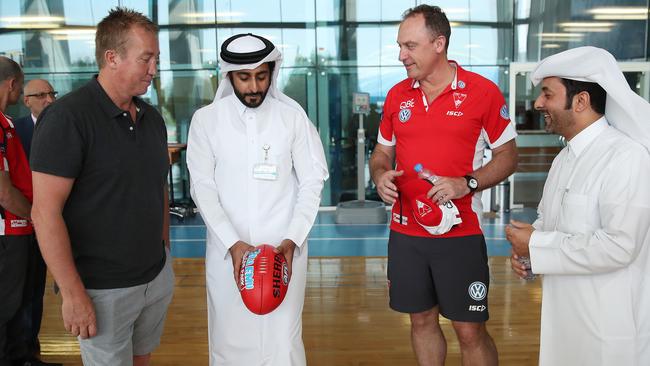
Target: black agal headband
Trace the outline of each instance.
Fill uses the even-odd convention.
[[[262,60],[272,52],[275,47],[270,41],[263,37],[255,35],[251,33],[241,34],[235,35],[229,38],[222,44],[220,56],[226,62],[233,64],[245,65],[246,64],[253,64]],[[265,46],[263,49],[251,52],[243,53],[236,53],[228,50],[228,46],[233,42],[242,37],[245,37],[250,36],[257,38],[263,42]]]

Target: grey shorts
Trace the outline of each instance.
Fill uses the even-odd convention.
[[[151,282],[133,287],[112,289],[86,290],[94,304],[97,322],[97,336],[86,339],[79,339],[83,364],[95,366],[99,365],[114,366],[132,365],[134,355],[145,355],[151,353],[159,345],[163,329],[168,306],[172,299],[174,284],[174,278],[171,255],[167,252],[166,262],[162,270]]]

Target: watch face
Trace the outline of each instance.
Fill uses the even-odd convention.
[[[478,182],[475,178],[471,178],[468,180],[468,184],[469,188],[474,189],[476,189],[478,186]]]

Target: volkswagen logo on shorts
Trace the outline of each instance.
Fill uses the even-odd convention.
[[[399,118],[400,122],[404,123],[408,121],[410,119],[411,115],[411,110],[407,108],[405,109],[400,110],[399,114]]]
[[[476,301],[480,301],[484,299],[487,294],[487,288],[485,284],[479,281],[478,281],[471,283],[468,289],[469,296],[474,300]]]

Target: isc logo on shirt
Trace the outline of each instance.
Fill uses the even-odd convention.
[[[463,112],[450,110],[445,114],[448,116],[459,117],[463,116]]]
[[[468,310],[471,311],[483,312],[486,308],[486,306],[484,305],[469,305],[469,306]]]

